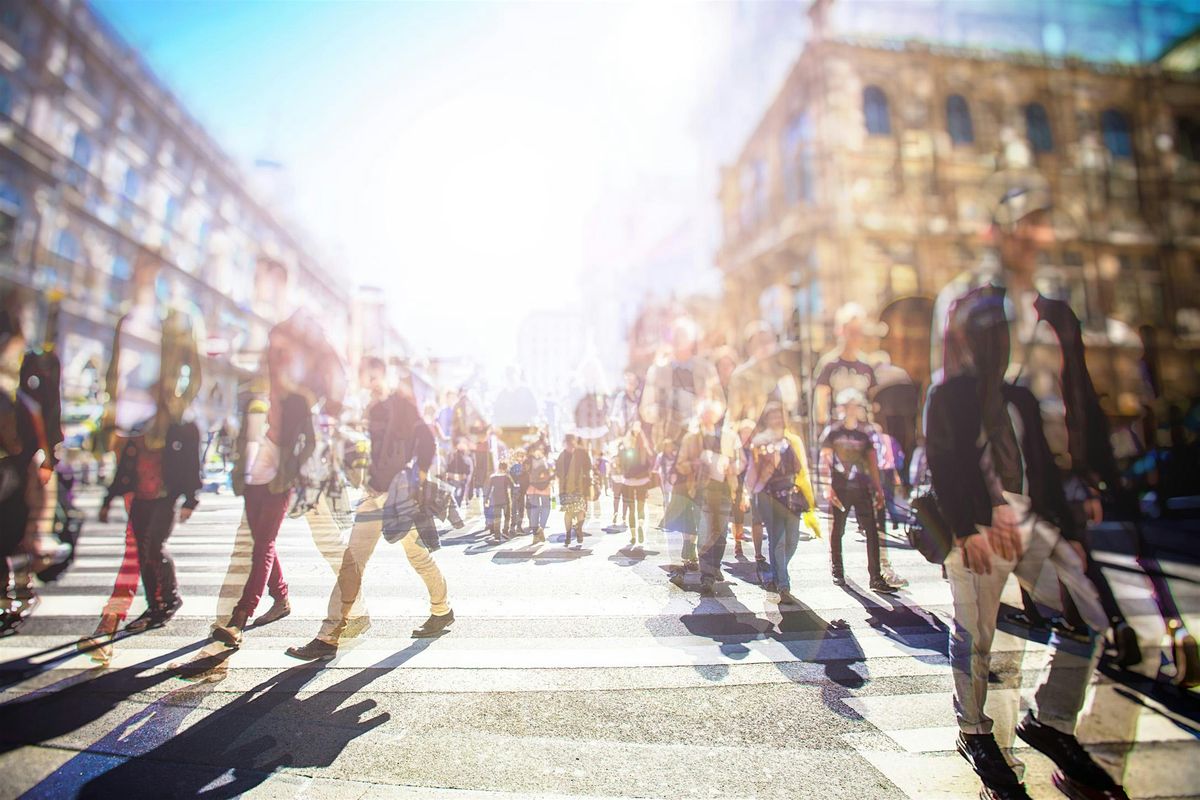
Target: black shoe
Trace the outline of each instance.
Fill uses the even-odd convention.
[[[454,615],[452,610],[444,615],[431,615],[422,626],[412,631],[412,636],[416,638],[429,638],[440,635],[450,624],[454,622]]]
[[[1019,779],[1005,758],[992,734],[968,734],[960,732],[956,744],[956,749],[978,775],[986,789],[996,792],[1008,792],[1008,794],[998,794],[994,796],[1021,798],[1028,797]]]
[[[1017,736],[1049,758],[1056,764],[1070,783],[1079,785],[1094,792],[1108,793],[1120,787],[1100,765],[1096,763],[1074,736],[1063,733],[1050,726],[1039,722],[1028,712],[1016,729]]]
[[[1033,629],[1048,630],[1050,626],[1049,622],[1039,614],[1030,614],[1024,611],[1014,611],[1005,615],[1006,620],[1014,624],[1019,625]]]
[[[155,609],[154,615],[155,623],[154,627],[161,627],[171,620],[183,605],[182,598],[176,597],[165,605]]]
[[[337,647],[314,637],[312,641],[300,647],[290,647],[285,651],[287,655],[305,661],[329,661],[337,655]]]
[[[711,577],[706,576],[701,579],[700,594],[704,597],[715,597],[715,584]]]
[[[694,560],[689,560],[684,562],[683,567],[685,572],[689,571],[694,572],[699,572],[699,566],[698,561]]]
[[[1119,666],[1128,668],[1142,662],[1142,656],[1137,631],[1124,620],[1115,620],[1112,627],[1113,638],[1116,652],[1116,662]]]
[[[1091,636],[1089,629],[1085,626],[1077,626],[1060,617],[1056,617],[1051,624],[1053,631],[1064,637],[1080,642],[1086,643],[1090,640]]]
[[[1018,784],[1014,787],[1003,787],[993,788],[985,786],[980,791],[980,795],[981,800],[1030,800],[1030,796],[1027,793],[1023,785]]]
[[[872,580],[869,585],[871,591],[881,594],[887,594],[891,595],[896,594],[899,590],[899,588],[880,579],[878,580]]]
[[[781,589],[779,592],[780,599],[778,604],[782,605],[801,606],[802,604],[788,589]]]

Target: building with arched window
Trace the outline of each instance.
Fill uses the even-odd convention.
[[[988,260],[992,200],[984,194],[988,179],[1000,166],[1036,170],[1048,181],[1055,205],[1056,241],[1038,280],[1046,292],[1067,299],[1080,317],[1103,404],[1113,416],[1137,414],[1141,402],[1138,329],[1149,325],[1156,370],[1177,400],[1200,390],[1200,113],[1200,81],[1151,65],[1049,61],[1029,54],[837,35],[826,27],[804,49],[734,162],[723,167],[720,197],[726,226],[716,259],[725,276],[724,312],[729,332],[760,316],[760,298],[786,291],[795,299],[787,330],[801,375],[833,343],[833,312],[845,302],[855,300],[877,316],[901,303],[905,309],[903,347],[886,338],[880,346],[919,383],[932,369],[914,335],[913,313],[931,313],[933,297],[955,277],[981,268]],[[767,195],[766,215],[749,225],[740,216],[743,186],[733,179],[749,163],[766,163],[772,168],[754,190]],[[798,175],[817,190],[800,204]],[[798,142],[804,141],[805,167],[797,171]]]
[[[965,98],[959,94],[952,94],[946,100],[946,129],[952,143],[957,144],[970,144],[974,142],[974,129],[969,107]]]
[[[1027,141],[1034,153],[1049,153],[1054,151],[1054,139],[1048,114],[1044,106],[1037,102],[1031,102],[1024,107],[1024,117]]]
[[[889,106],[887,96],[880,87],[872,85],[864,88],[862,100],[865,129],[869,135],[891,135],[891,124]]]
[[[107,363],[114,325],[129,298],[136,265],[149,259],[161,264],[160,278],[197,305],[204,317],[214,352],[204,365],[205,383],[222,389],[201,396],[222,399],[229,407],[196,409],[201,418],[214,419],[231,411],[238,385],[254,365],[248,358],[238,362],[237,346],[256,347],[273,321],[257,314],[249,297],[255,262],[264,252],[286,266],[297,302],[319,311],[331,340],[345,352],[349,340],[351,290],[312,258],[297,232],[282,225],[272,212],[247,191],[248,180],[138,57],[83,0],[64,0],[52,3],[4,2],[0,44],[5,54],[0,71],[0,115],[5,116],[6,134],[0,146],[0,248],[0,287],[17,286],[39,293],[50,286],[63,290],[59,341],[64,364]],[[64,394],[71,396],[77,375],[64,375]],[[211,246],[218,231],[223,247]]]

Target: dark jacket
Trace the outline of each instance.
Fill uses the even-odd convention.
[[[562,495],[578,495],[590,500],[592,492],[592,465],[590,457],[585,449],[578,446],[572,451],[563,450],[556,461],[555,471],[559,482],[559,490]]]
[[[185,498],[183,507],[191,509],[198,505],[198,493],[202,487],[199,430],[194,422],[172,423],[168,428],[165,449],[162,456],[162,477],[167,497],[174,499],[181,496]],[[116,472],[103,503],[107,507],[116,497],[135,492],[137,485],[137,468],[138,458],[145,448],[144,438],[141,434],[127,438],[119,452]]]
[[[420,472],[428,472],[436,454],[436,443],[429,427],[421,417],[416,405],[405,396],[396,393],[368,407],[368,431],[371,442],[371,462],[368,479],[369,486],[376,491],[387,492],[396,474],[414,464]]]
[[[977,533],[976,525],[991,525],[992,503],[980,463],[983,449],[979,442],[982,420],[976,377],[961,374],[930,390],[926,411],[926,452],[939,507],[956,538],[961,539]],[[1044,435],[1038,401],[1027,389],[1006,384],[1002,388],[1004,400],[1015,405],[1023,423],[1024,434],[1020,443],[1033,511],[1059,528],[1067,539],[1078,540],[1078,531],[1068,508],[1058,470]]]

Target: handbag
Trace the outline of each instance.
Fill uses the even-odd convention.
[[[905,533],[910,545],[919,552],[930,563],[940,565],[944,562],[954,545],[954,536],[939,507],[936,496],[931,488],[915,492],[910,501],[911,515],[905,527]]]

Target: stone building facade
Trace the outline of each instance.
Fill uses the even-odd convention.
[[[930,322],[934,297],[949,280],[987,259],[990,199],[984,183],[1000,167],[1036,169],[1052,186],[1057,239],[1038,278],[1043,291],[1068,298],[1084,324],[1091,368],[1109,414],[1130,419],[1150,397],[1143,385],[1153,383],[1163,402],[1183,402],[1200,388],[1200,74],[1173,72],[1157,64],[1127,66],[876,39],[832,36],[816,18],[812,37],[736,160],[722,171],[720,195],[724,238],[716,259],[724,274],[726,326],[730,331],[789,300],[788,334],[797,344],[798,368],[806,372],[832,344],[834,312],[852,299],[889,324],[880,346],[922,386],[929,381]]]
[[[321,319],[339,352],[347,351],[351,308],[349,289],[309,256],[310,249],[254,196],[245,177],[127,45],[81,0],[0,1],[0,281],[45,295],[55,289],[64,295],[58,343],[64,364],[64,392],[69,403],[94,401],[106,367],[115,321],[129,298],[134,269],[149,262],[159,264],[158,295],[182,297],[200,308],[207,333],[209,354],[199,411],[211,422],[232,411],[239,379],[258,366],[266,331],[281,307],[304,307]],[[265,264],[281,264],[288,274],[286,303],[269,295]]]

